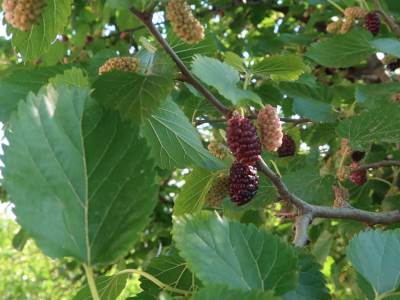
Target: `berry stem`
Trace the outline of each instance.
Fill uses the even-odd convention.
[[[386,160],[382,161],[368,164],[365,164],[357,168],[352,169],[351,171],[352,173],[357,172],[362,170],[375,169],[383,167],[398,166],[400,167],[400,161],[394,160]]]
[[[93,271],[92,267],[87,265],[83,265],[85,272],[89,288],[90,291],[93,299],[96,300],[100,300],[100,298],[95,282]]]
[[[390,30],[394,33],[399,37],[400,37],[400,27],[393,18],[393,17],[386,13],[386,12],[381,4],[382,3],[378,0],[374,0],[374,3],[377,9],[377,12],[381,14]]]

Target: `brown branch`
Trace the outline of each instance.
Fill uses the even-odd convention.
[[[183,62],[178,56],[168,43],[162,36],[152,21],[152,13],[145,12],[141,12],[136,9],[132,7],[130,10],[134,15],[140,19],[149,31],[159,43],[175,63],[187,82],[190,84],[209,101],[223,114],[226,115],[231,111],[219,101],[200,81],[195,78]]]
[[[382,161],[368,164],[365,164],[357,168],[352,169],[351,172],[353,173],[358,171],[371,169],[375,169],[383,167],[394,166],[400,166],[400,161],[392,160],[386,160]]]
[[[385,21],[390,29],[394,33],[399,37],[400,37],[400,28],[399,24],[397,24],[395,20],[391,15],[387,14],[380,2],[379,0],[374,0],[375,5],[377,9],[378,13],[380,13],[385,20]]]
[[[310,119],[302,118],[297,119],[291,118],[283,117],[279,119],[283,122],[289,123],[293,123],[295,125],[307,123],[311,123],[312,122]],[[227,121],[225,118],[221,118],[219,119],[205,119],[197,120],[195,121],[195,125],[198,126],[203,124],[207,124],[224,123]],[[248,115],[247,118],[251,119],[255,119],[258,117],[255,115]]]

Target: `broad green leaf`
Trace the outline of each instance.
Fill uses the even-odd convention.
[[[333,196],[332,185],[334,182],[334,178],[328,175],[326,176],[321,176],[317,167],[313,166],[307,166],[307,167],[285,174],[282,178],[284,182],[292,193],[310,203],[317,204],[330,204],[333,200]]]
[[[395,56],[400,58],[400,42],[398,39],[386,38],[379,38],[381,39],[376,39],[372,41],[371,40],[371,45],[377,49],[378,51]]]
[[[360,103],[369,106],[377,104],[381,104],[392,100],[392,96],[396,93],[400,92],[400,87],[399,83],[391,82],[389,83],[374,84],[364,85],[357,85],[355,95],[356,100]]]
[[[225,286],[221,285],[210,285],[199,290],[194,296],[189,299],[192,300],[239,300],[237,299],[244,300],[278,300],[282,298],[274,296],[270,293],[263,292],[257,291],[246,291],[235,289],[229,289]]]
[[[201,284],[195,277],[193,273],[188,269],[187,264],[182,258],[177,255],[176,250],[170,255],[165,255],[157,257],[151,260],[150,264],[146,267],[145,271],[155,277],[162,282],[171,286],[182,290],[193,291]],[[156,300],[161,291],[160,287],[159,287],[147,279],[143,277],[141,279],[141,288],[143,291],[141,294],[142,297],[146,296],[147,298]]]
[[[118,111],[124,120],[129,120],[136,125],[143,124],[152,114],[158,110],[161,104],[167,97],[172,90],[174,85],[175,69],[168,58],[161,54],[157,53],[155,55],[149,54],[141,57],[142,66],[146,68],[145,74],[139,73],[117,72],[109,72],[99,77],[94,84],[94,97],[106,107]]]
[[[330,102],[332,99],[332,95],[331,91],[322,85],[298,83],[282,82],[279,86],[280,88],[285,94],[294,99],[294,112],[302,116],[316,121],[329,122],[334,122],[336,119],[336,115]]]
[[[30,61],[38,58],[48,50],[58,34],[61,34],[68,23],[72,8],[72,0],[65,0],[61,1],[47,1],[42,15],[37,24],[34,25],[31,30],[24,32],[13,28],[11,31],[13,35],[12,40],[13,44],[22,55],[25,60]]]
[[[222,162],[211,155],[203,146],[199,136],[195,129],[189,122],[184,114],[177,105],[172,100],[167,100],[162,105],[159,111],[153,114],[145,124],[143,129],[143,133],[148,142],[151,147],[151,152],[161,168],[172,169],[176,167],[180,168],[184,168],[190,165],[210,169],[219,169],[224,166]]]
[[[243,73],[247,71],[244,64],[244,59],[235,53],[233,52],[227,51],[229,52],[224,53],[224,62],[235,68],[238,71]]]
[[[96,286],[101,300],[113,300],[117,299],[124,289],[126,285],[128,275],[115,275],[113,276],[99,276],[95,281]],[[93,299],[89,288],[86,284],[74,297],[73,300],[91,300]]]
[[[90,102],[88,89],[47,86],[37,95],[30,94],[26,101],[20,102],[17,113],[13,116],[6,136],[10,144],[5,150],[3,161],[4,186],[8,193],[10,200],[14,203],[17,220],[48,256],[57,257],[71,256],[86,264],[111,263],[127,252],[145,226],[156,202],[157,188],[154,184],[155,173],[153,162],[148,159],[148,150],[143,139],[139,138],[138,129],[120,121],[116,113],[104,111],[94,101]],[[26,180],[26,174],[30,174],[30,180]],[[84,114],[84,107],[89,106]]]
[[[375,49],[371,46],[370,41],[372,36],[368,31],[362,30],[354,30],[350,32],[342,35],[337,35],[331,38],[328,38],[311,45],[306,53],[306,55],[321,65],[329,67],[349,67],[357,65],[374,53]]]
[[[400,230],[390,230],[386,231],[378,230],[369,230],[359,234],[350,241],[347,250],[347,254],[354,268],[371,284],[377,295],[396,290],[400,285],[400,261],[398,258],[400,255]]]
[[[203,56],[196,56],[192,64],[192,71],[201,81],[213,87],[223,96],[235,105],[239,104],[242,101],[249,100],[257,103],[261,103],[260,97],[256,94],[250,91],[239,88],[237,86],[240,81],[239,73],[231,66],[216,59]]]
[[[10,116],[17,108],[19,100],[25,99],[29,92],[37,93],[43,85],[48,83],[49,78],[53,77],[64,70],[65,66],[35,68],[20,66],[14,66],[0,72],[0,120],[3,122],[8,121]]]
[[[50,78],[49,81],[53,86],[64,85],[72,87],[89,87],[89,81],[87,77],[81,69],[74,67],[72,68],[63,72],[63,74],[59,74],[54,77]]]
[[[195,55],[213,56],[217,49],[216,40],[210,32],[207,32],[204,39],[198,43],[190,45],[181,40],[172,30],[168,31],[168,35],[167,39],[170,45],[176,53],[181,59],[185,64],[190,64],[192,61]]]
[[[212,173],[209,171],[202,169],[195,169],[185,180],[185,184],[180,191],[178,196],[175,201],[174,208],[174,215],[179,216],[183,215],[187,213],[194,213],[200,211],[203,207],[205,203],[205,198],[210,188],[213,181],[216,177],[218,173]]]
[[[300,254],[299,264],[300,268],[299,279],[299,284],[296,289],[285,294],[282,298],[285,300],[327,300],[332,299],[327,288],[325,279],[323,275],[320,271],[321,267],[315,260],[313,256],[305,253],[305,251]]]
[[[245,225],[238,222],[224,219],[211,213],[202,213],[197,215],[176,219],[173,230],[173,236],[181,255],[188,263],[189,267],[205,285],[210,284],[222,284],[234,289],[239,289],[247,291],[254,290],[266,291],[273,289],[278,296],[296,287],[297,278],[297,258],[292,247],[270,233],[253,225]]]
[[[340,123],[337,130],[340,136],[344,138],[348,138],[350,142],[353,146],[367,145],[373,142],[381,142],[396,143],[400,142],[400,118],[396,117],[400,115],[400,106],[394,103],[384,102],[369,108],[358,115],[345,120]]]
[[[278,80],[293,81],[298,79],[305,71],[306,67],[302,60],[300,56],[294,55],[277,55],[264,58],[260,63],[256,64],[253,68],[253,72],[258,75],[265,76],[270,76],[274,80]]]

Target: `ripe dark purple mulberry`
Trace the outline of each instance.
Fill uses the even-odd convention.
[[[254,166],[245,165],[239,162],[234,162],[231,167],[230,171],[229,184],[229,193],[232,201],[239,206],[243,205],[249,202],[256,194],[258,189],[259,179],[257,174],[257,170]]]
[[[349,180],[353,183],[359,186],[362,186],[367,180],[367,171],[365,170],[360,170],[355,172],[351,171],[357,168],[361,166],[360,165],[358,162],[352,162],[350,165],[350,171],[351,173],[349,177]]]
[[[261,152],[261,144],[259,139],[257,135],[256,128],[252,124],[249,119],[244,117],[237,113],[233,113],[232,117],[228,120],[227,133],[227,142],[230,149],[238,162],[247,165],[255,165]]]
[[[296,150],[296,144],[294,140],[293,140],[291,136],[285,134],[283,137],[282,141],[282,145],[277,150],[279,157],[283,157],[292,156],[295,154]]]
[[[380,29],[381,22],[378,14],[374,12],[371,12],[367,14],[364,19],[364,27],[374,35],[376,35],[379,33]]]
[[[358,162],[362,160],[365,156],[365,152],[363,151],[353,151],[351,155],[352,159],[354,162]]]

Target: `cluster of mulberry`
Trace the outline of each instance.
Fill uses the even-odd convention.
[[[213,141],[209,143],[208,148],[209,152],[215,156],[216,157],[222,160],[226,158],[227,154],[227,150],[225,146],[219,142]]]
[[[381,24],[380,18],[378,14],[374,12],[371,12],[367,14],[364,19],[364,27],[374,35],[376,35],[379,33]]]
[[[229,192],[231,199],[235,203],[240,206],[245,204],[249,202],[256,194],[258,189],[259,179],[256,168],[252,166],[243,164],[239,162],[234,162],[231,167],[230,171],[229,182]]]
[[[228,121],[227,132],[227,142],[230,149],[235,157],[237,161],[245,165],[255,165],[261,152],[261,146],[260,141],[257,135],[256,128],[252,124],[248,118],[242,116],[238,113],[234,112],[232,116]]]
[[[288,135],[285,134],[283,137],[282,141],[282,145],[278,148],[277,152],[279,157],[284,157],[291,156],[295,155],[296,149],[296,144],[292,137]]]
[[[167,5],[166,14],[167,12],[167,17],[170,21],[174,31],[177,35],[179,37],[187,43],[190,44],[195,44],[201,41],[204,37],[204,29],[200,22],[194,17],[190,8],[190,7],[185,0],[170,0]]]
[[[37,23],[41,16],[46,3],[44,0],[4,0],[2,4],[2,8],[5,14],[4,16],[7,22],[13,27],[22,31],[27,31],[31,29],[33,25]]]
[[[210,188],[205,198],[207,203],[210,207],[216,208],[220,207],[223,200],[228,194],[229,182],[229,176],[228,176],[224,174],[220,174],[220,175],[216,177],[212,183]]]
[[[99,74],[103,74],[108,72],[115,71],[133,72],[137,71],[138,65],[138,61],[136,58],[132,57],[115,57],[107,60],[99,69]]]
[[[259,111],[257,119],[257,124],[260,131],[261,137],[261,142],[264,148],[268,151],[276,151],[282,144],[283,134],[279,116],[278,116],[276,108],[270,105],[267,105]]]
[[[353,170],[359,168],[360,166],[361,165],[357,162],[352,162],[350,165],[350,169],[351,173],[349,177],[349,180],[353,183],[359,186],[362,186],[367,180],[367,171],[364,169],[357,171],[354,172]]]

